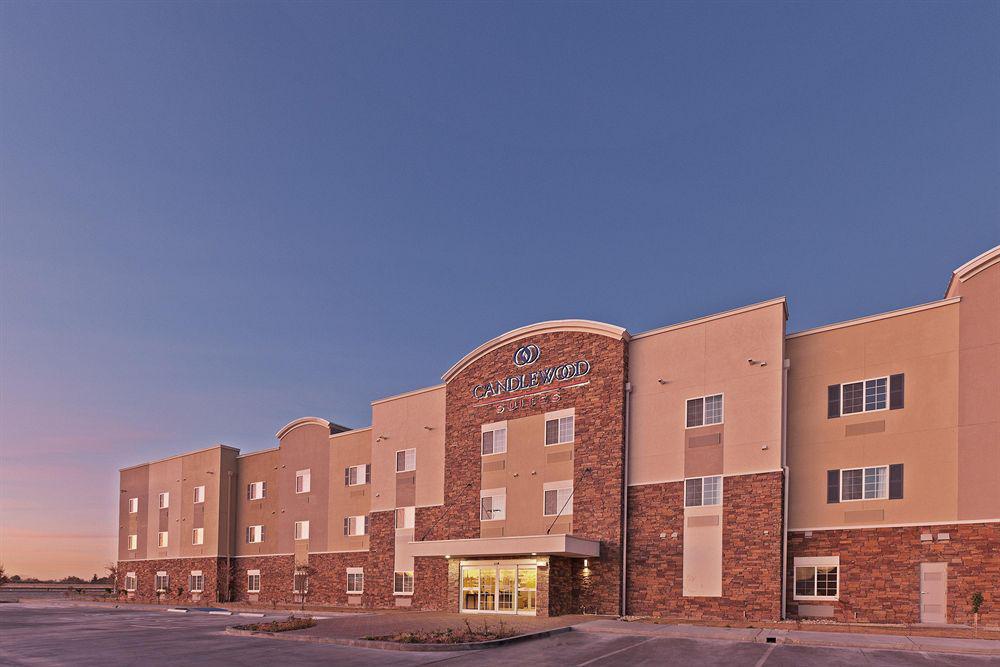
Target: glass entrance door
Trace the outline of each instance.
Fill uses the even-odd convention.
[[[535,602],[537,579],[537,566],[517,564],[494,564],[490,565],[463,565],[461,569],[462,588],[460,606],[461,611],[474,613],[479,612],[532,614],[536,612]]]

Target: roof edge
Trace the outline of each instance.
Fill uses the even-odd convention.
[[[953,292],[956,285],[956,281],[963,282],[968,279],[997,262],[1000,262],[1000,245],[997,245],[974,258],[954,270],[950,279],[944,296],[948,298]]]
[[[961,302],[961,297],[953,297],[885,312],[821,326],[785,335],[786,340],[794,338],[828,331],[909,314]]]
[[[291,431],[301,426],[312,424],[324,426],[326,428],[330,429],[332,425],[328,420],[321,418],[311,416],[307,416],[291,421],[283,427],[276,433],[275,437],[280,440]]]
[[[632,340],[705,323],[714,320],[732,316],[779,304],[783,305],[784,316],[787,320],[788,313],[787,308],[787,300],[785,296],[781,296],[768,300],[709,315],[654,329],[632,335]]]
[[[444,388],[447,384],[442,383],[428,387],[413,390],[375,400],[370,402],[370,405],[375,405],[412,396]]]
[[[216,449],[227,449],[232,450],[238,453],[240,452],[239,448],[228,445],[218,443],[207,447],[169,456],[163,458],[119,468],[119,472],[164,462],[174,459],[201,453]]]

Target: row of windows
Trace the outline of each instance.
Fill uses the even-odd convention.
[[[567,516],[573,514],[572,498],[573,494],[573,484],[572,480],[546,483],[543,488],[543,501],[542,506],[543,516]],[[481,490],[480,517],[481,521],[505,520],[506,516],[506,488]]]
[[[362,594],[364,589],[364,575],[363,568],[346,568],[346,592],[350,594]],[[394,594],[409,595],[413,593],[414,571],[395,571],[394,576]],[[188,578],[188,588],[190,592],[195,593],[203,592],[204,586],[204,576],[201,570],[192,570]],[[301,572],[295,572],[293,576],[292,587],[294,593],[308,593],[308,574]],[[247,576],[247,593],[259,593],[261,589],[261,575],[259,570],[249,570]],[[169,592],[170,580],[168,573],[160,570],[154,577],[154,591],[159,592]],[[137,574],[133,572],[127,572],[124,581],[126,591],[133,592],[137,590],[138,582]]]
[[[196,504],[205,503],[205,486],[198,486],[193,488],[193,502]],[[162,492],[158,494],[158,505],[159,509],[165,509],[169,508],[169,500],[170,496],[169,492]],[[139,497],[128,498],[128,511],[131,515],[139,512]]]
[[[548,446],[573,443],[575,435],[575,420],[574,415],[568,415],[554,417],[545,421],[545,434],[544,445]],[[481,442],[481,455],[485,456],[495,454],[505,453],[507,449],[507,429],[505,425],[488,424],[482,427]]]

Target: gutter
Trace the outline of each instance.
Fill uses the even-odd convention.
[[[625,418],[623,478],[623,506],[622,559],[621,604],[621,616],[625,616],[627,611],[627,558],[628,536],[628,488],[630,416],[630,396],[632,388],[630,382],[625,383]]]
[[[781,599],[780,616],[781,620],[785,620],[787,616],[787,560],[789,491],[790,471],[787,465],[787,425],[788,373],[790,366],[790,359],[785,358],[783,362],[782,377],[782,412],[781,435],[781,465],[783,472],[783,485],[782,494],[783,498],[781,568]]]

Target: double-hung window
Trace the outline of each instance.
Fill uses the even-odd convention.
[[[368,530],[367,522],[367,518],[364,514],[359,516],[352,516],[344,517],[344,536],[359,536],[366,535]]]
[[[838,600],[839,588],[839,556],[825,556],[823,557],[794,557],[794,574],[795,580],[793,597],[797,600]]]
[[[569,409],[545,414],[545,446],[570,443],[574,442],[575,432],[575,410],[571,408]]]
[[[125,588],[126,592],[132,592],[136,591],[137,587],[137,576],[135,572],[127,572],[124,580]]]
[[[128,550],[131,551],[137,550],[137,546],[138,534],[129,534],[128,537]]]
[[[507,450],[507,434],[506,421],[492,424],[486,424],[482,426],[481,437],[481,455],[485,456],[495,454],[505,453]]]
[[[247,587],[248,593],[259,593],[261,589],[261,577],[260,570],[248,570],[247,575]]]
[[[722,501],[722,476],[709,476],[707,477],[689,478],[685,480],[685,507],[692,507],[720,505]]]
[[[841,501],[880,499],[888,498],[889,476],[889,466],[876,466],[871,467],[841,470]]]
[[[723,423],[723,394],[716,394],[707,396],[688,399],[686,403],[686,427],[690,428]]]
[[[158,532],[158,547],[163,548],[168,547],[168,543],[169,539],[168,536],[168,532],[164,531],[160,531],[162,532]]]
[[[192,545],[203,545],[204,541],[204,528],[202,527],[192,529]]]
[[[349,567],[347,570],[347,593],[352,594],[359,594],[363,593],[364,585],[364,573],[362,568]]]
[[[296,473],[295,483],[296,493],[306,493],[310,492],[311,484],[311,469],[298,470]]]
[[[169,492],[160,492],[159,495],[159,509],[165,509],[169,507]]]
[[[371,482],[371,468],[370,464],[359,464],[361,465],[350,466],[345,468],[345,485],[350,486],[363,485]]]
[[[399,595],[413,595],[413,571],[398,571],[394,573],[394,594]]]
[[[203,572],[200,570],[196,570],[190,572],[189,579],[189,590],[193,593],[199,593],[203,592],[204,582]]]
[[[550,482],[543,484],[543,516],[567,516],[573,514],[573,505],[572,501],[573,491],[573,484],[572,480]]]
[[[309,578],[308,573],[304,571],[296,570],[293,575],[293,593],[304,594],[308,594]]]
[[[259,500],[265,498],[266,494],[266,481],[255,481],[257,482],[252,482],[247,485],[247,500]]]
[[[128,499],[128,513],[133,514],[138,513],[138,509],[139,499],[137,497]]]
[[[416,469],[416,450],[413,448],[402,450],[396,452],[396,473],[412,471]]]
[[[904,373],[832,385],[828,386],[828,418],[833,418],[866,412],[900,409],[904,407]]]
[[[397,530],[414,528],[415,516],[415,507],[400,507],[395,509],[395,527]]]
[[[158,571],[155,576],[154,584],[156,592],[164,592],[168,590],[169,586],[169,577],[166,571]]]
[[[196,504],[205,503],[205,486],[202,485],[194,487],[193,492],[193,503]]]
[[[256,543],[262,543],[264,540],[264,525],[249,525],[246,529],[246,542],[251,544]]]
[[[505,519],[506,493],[505,487],[498,489],[481,490],[481,521],[501,520]]]
[[[294,524],[294,540],[305,540],[309,539],[309,520],[304,521],[296,521]]]

